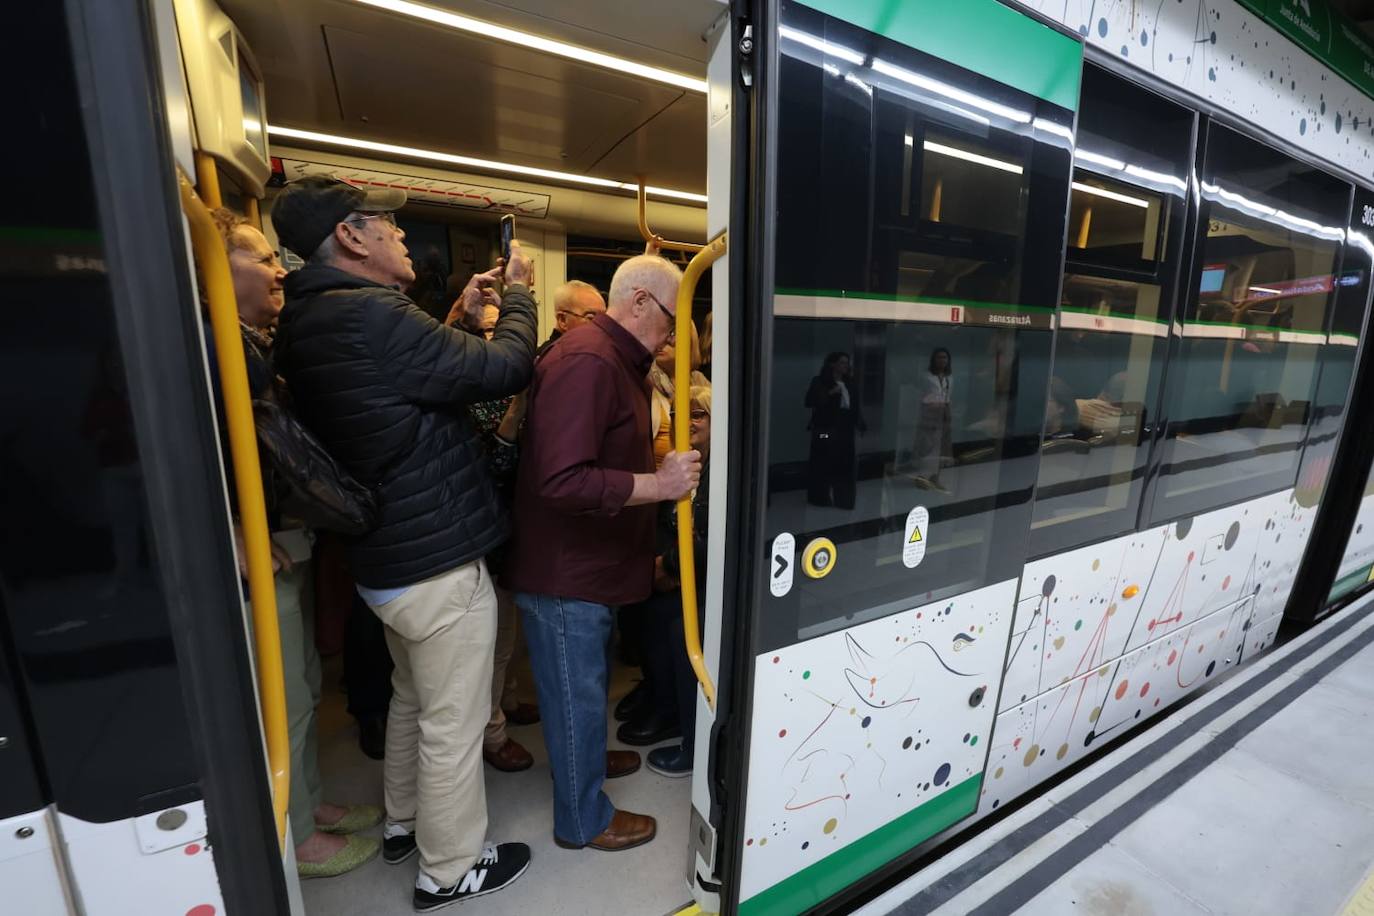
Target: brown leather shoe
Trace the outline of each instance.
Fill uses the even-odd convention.
[[[555,842],[559,847],[571,849],[591,848],[603,851],[618,851],[633,848],[650,842],[656,836],[656,822],[653,817],[616,809],[610,823],[604,831],[586,844],[578,844],[565,841],[555,836]]]
[[[639,752],[619,750],[607,750],[606,779],[612,779],[629,775],[639,770],[641,766],[641,758]]]
[[[516,772],[528,769],[533,765],[534,761],[530,752],[517,742],[508,738],[504,744],[493,750],[484,748],[483,753],[484,760],[490,765],[503,772]]]

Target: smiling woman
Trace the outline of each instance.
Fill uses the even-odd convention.
[[[287,274],[275,251],[260,231],[244,219],[225,208],[217,208],[212,215],[228,251],[235,295],[241,321],[250,328],[266,330],[274,326],[284,303],[282,282]]]

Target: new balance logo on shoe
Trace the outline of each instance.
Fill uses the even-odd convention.
[[[524,843],[505,843],[485,846],[480,858],[455,885],[431,891],[417,885],[414,891],[413,903],[416,912],[427,913],[470,899],[498,891],[511,884],[525,872],[530,862],[530,849]]]

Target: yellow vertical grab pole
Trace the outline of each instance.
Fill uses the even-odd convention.
[[[692,305],[695,289],[702,273],[714,262],[727,252],[727,236],[723,232],[694,255],[685,271],[679,287],[676,306],[676,340],[674,374],[674,448],[678,453],[689,451],[690,375]],[[691,665],[710,707],[714,710],[716,703],[715,686],[705,665],[698,616],[698,598],[696,591],[692,501],[690,496],[678,501],[676,508],[682,607],[685,646]]]
[[[279,842],[284,846],[289,792],[289,745],[281,648],[270,543],[254,421],[228,257],[205,204],[197,196],[186,174],[177,170],[182,206],[190,227],[194,254],[202,273],[218,363],[245,550],[256,653],[256,668]]]
[[[262,229],[262,224],[259,201],[256,197],[248,196],[245,201],[245,212],[244,216],[249,220],[253,227],[261,231]]]
[[[201,151],[196,151],[194,155],[196,174],[196,182],[200,198],[208,208],[213,209],[223,206],[218,171],[213,157],[208,153]]]

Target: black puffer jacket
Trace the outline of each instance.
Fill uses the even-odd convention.
[[[378,528],[349,544],[349,566],[358,583],[375,589],[411,585],[483,556],[507,537],[507,521],[497,500],[466,405],[519,392],[530,383],[536,334],[536,305],[526,288],[508,286],[492,341],[440,325],[401,293],[332,267],[309,265],[286,277],[286,302],[274,348],[276,366],[287,382],[298,415],[354,477],[378,488],[381,515]]]

